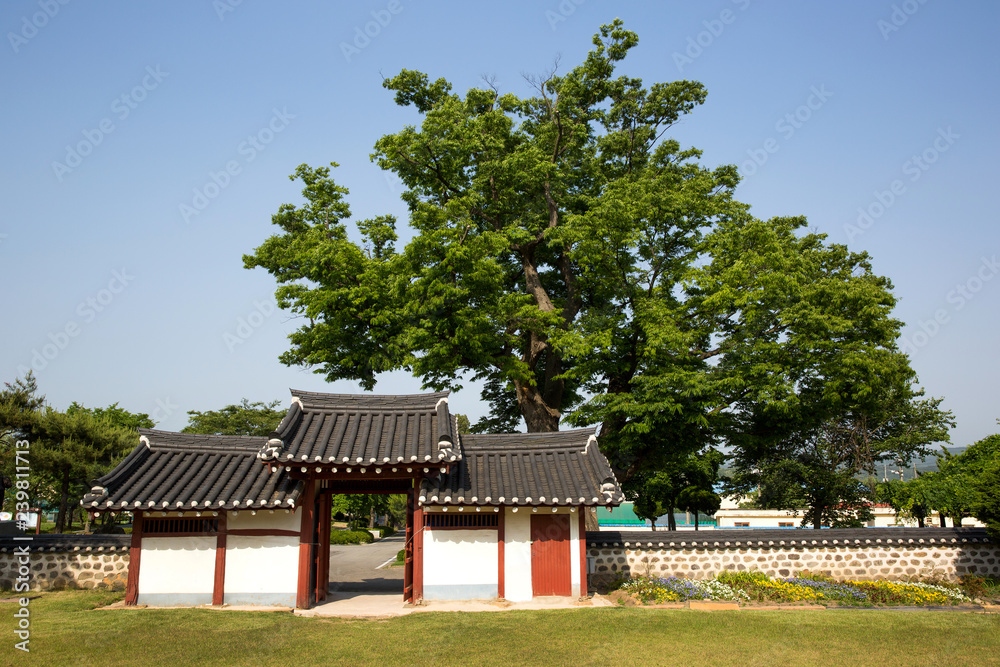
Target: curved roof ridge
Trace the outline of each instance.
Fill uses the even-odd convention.
[[[585,428],[552,432],[532,433],[486,434],[464,434],[460,436],[462,447],[478,450],[496,449],[501,451],[522,448],[576,448],[585,449],[589,438],[596,434],[596,428]]]
[[[255,451],[267,442],[267,436],[228,435],[186,433],[149,429],[138,429],[139,434],[146,437],[151,450],[182,450],[204,449],[215,451],[231,450],[248,451]]]
[[[433,406],[442,398],[450,397],[450,391],[433,392],[409,394],[379,394],[367,393],[355,394],[316,392],[294,389],[289,389],[291,395],[307,403],[307,399],[317,399],[317,402],[325,402],[335,404],[342,401],[353,404],[362,404],[373,402],[397,401],[411,399],[407,402],[426,402]]]

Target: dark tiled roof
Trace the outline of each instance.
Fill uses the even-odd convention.
[[[32,552],[127,552],[131,543],[131,535],[122,535],[99,534],[88,535],[68,534],[36,534],[27,533],[22,538],[16,539],[12,536],[0,536],[0,553],[12,553],[16,550],[27,548]]]
[[[447,472],[421,482],[420,503],[432,505],[610,505],[622,502],[624,497],[605,457],[600,453],[593,431],[585,429],[547,433],[460,436],[462,459]]]
[[[932,545],[946,545],[966,543],[985,543],[990,541],[984,528],[921,528],[887,527],[885,528],[829,529],[816,530],[811,528],[791,529],[711,529],[699,531],[613,531],[587,532],[588,547],[614,547],[618,546],[675,549],[707,548],[714,549],[815,547],[835,547],[889,545],[900,548],[921,548]]]
[[[257,454],[267,442],[267,438],[234,436],[198,435],[140,429],[140,445],[110,473],[97,480],[94,489],[80,501],[85,508],[99,510],[125,509],[130,510],[188,510],[293,507],[302,490],[301,482],[291,479],[285,470],[269,471],[269,467],[258,459]]]
[[[454,462],[460,458],[460,451],[454,446],[457,429],[448,409],[447,392],[412,395],[345,395],[317,393],[292,390],[293,400],[291,408],[258,456],[265,461],[288,462],[373,464],[378,463],[425,462]]]

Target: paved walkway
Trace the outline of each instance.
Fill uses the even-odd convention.
[[[402,594],[334,592],[330,596],[327,602],[307,610],[294,610],[296,615],[310,617],[336,616],[341,617],[391,617],[423,612],[447,612],[451,611],[474,612],[491,612],[513,610],[538,610],[589,607],[615,606],[613,602],[602,597],[583,599],[568,597],[544,597],[522,602],[468,600],[460,601],[428,601],[416,606],[404,603]]]
[[[395,593],[402,597],[404,568],[398,567],[376,569],[388,560],[394,560],[397,554],[405,545],[405,533],[401,531],[393,536],[381,539],[370,544],[350,545],[330,545],[330,591],[373,592]]]

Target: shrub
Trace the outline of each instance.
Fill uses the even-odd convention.
[[[974,575],[965,575],[961,577],[961,588],[969,598],[983,598],[986,593],[986,580],[982,577]]]
[[[396,529],[391,526],[376,526],[375,529],[379,531],[381,538],[389,537],[396,533]]]
[[[330,544],[365,544],[372,543],[374,539],[373,535],[368,530],[333,530],[330,535]]]
[[[750,585],[768,581],[770,579],[765,573],[757,571],[723,571],[717,577],[718,581],[731,585]]]
[[[405,562],[405,549],[399,550],[396,556],[396,561],[399,562]]]

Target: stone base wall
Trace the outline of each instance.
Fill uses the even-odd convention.
[[[8,537],[0,538],[0,589],[18,590],[18,584],[27,581],[30,591],[41,591],[70,588],[124,590],[127,582],[129,555],[129,538],[125,536],[78,536],[43,535],[31,536],[31,540],[18,540]]]
[[[804,570],[825,573],[837,579],[865,580],[886,579],[890,580],[933,579],[956,581],[963,575],[1000,576],[1000,545],[990,542],[983,529],[889,528],[849,530],[727,530],[705,531],[698,535],[692,532],[610,532],[588,533],[589,584],[593,588],[604,587],[623,577],[650,576],[664,577],[679,576],[695,579],[709,579],[726,570],[740,571],[757,570],[773,577],[791,577]]]

